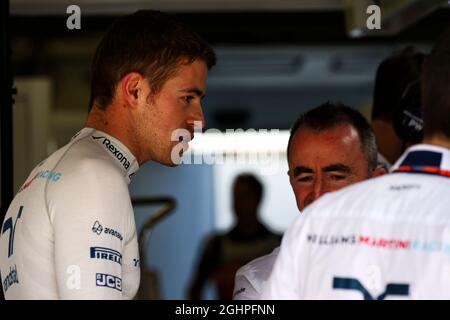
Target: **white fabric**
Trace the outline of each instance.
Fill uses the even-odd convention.
[[[386,170],[390,170],[392,166],[392,165],[379,151],[377,154],[377,163],[378,167],[382,167],[386,169]]]
[[[276,259],[278,256],[280,248],[276,248],[273,252],[269,254],[256,259],[247,264],[239,269],[235,276],[235,283],[233,296],[233,300],[257,300],[261,298],[261,291],[263,286],[267,281],[273,269]],[[384,167],[385,169],[389,170],[392,166],[381,153],[378,153],[378,166]]]
[[[235,276],[235,284],[233,294],[233,300],[260,300],[261,289],[269,277],[274,265],[280,249],[279,246],[271,252],[271,253],[253,260],[238,270]]]
[[[236,274],[235,279],[235,283],[233,296],[233,300],[257,300],[261,298],[261,291],[263,286],[267,281],[271,273],[280,249],[279,247],[271,253],[256,259],[241,267]],[[378,153],[378,166],[385,167],[388,171],[392,166],[381,153]]]
[[[433,174],[399,172],[368,180],[325,195],[308,207],[302,216],[298,218],[285,234],[279,255],[272,273],[261,294],[262,299],[362,299],[450,299],[450,187],[450,178]],[[412,159],[412,154],[429,151],[442,157],[439,167],[443,170],[450,170],[450,150],[430,145],[418,145],[409,149],[395,165],[394,169],[405,165],[407,159]]]
[[[134,156],[120,141],[102,132],[89,128],[84,128],[65,146],[54,153],[34,169],[22,188],[16,195],[7,212],[2,229],[0,244],[0,269],[4,294],[7,299],[132,299],[137,291],[140,277],[138,249],[134,216],[128,189],[131,175],[137,171],[139,166]]]

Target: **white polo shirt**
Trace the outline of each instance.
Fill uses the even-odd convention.
[[[130,151],[118,140],[100,131],[90,128],[84,128],[65,146],[54,153],[34,169],[11,203],[2,226],[0,241],[0,270],[3,289],[6,299],[132,299],[137,292],[140,276],[138,248],[134,216],[128,189],[130,178],[140,167]]]

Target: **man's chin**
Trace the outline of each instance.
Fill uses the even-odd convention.
[[[162,165],[169,167],[176,167],[180,165],[181,164],[181,160],[179,163],[172,161],[172,159],[169,159],[157,160],[155,159],[154,161]]]
[[[182,164],[180,163],[174,163],[173,162],[165,164],[166,166],[171,167],[178,167],[178,166]]]
[[[189,144],[186,142],[179,142],[178,144],[173,147],[170,154],[170,158],[165,164],[169,166],[174,167],[179,165],[182,164],[183,160],[183,155],[187,152],[189,148]]]
[[[176,167],[182,164],[182,153],[181,155],[173,158],[171,157],[162,161],[158,161],[159,163],[169,167]]]

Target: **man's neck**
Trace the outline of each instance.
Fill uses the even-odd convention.
[[[379,119],[374,119],[372,122],[372,128],[375,135],[377,144],[378,150],[389,163],[394,163],[399,158],[402,153],[402,143],[396,134],[394,130],[392,122],[387,120]]]
[[[433,136],[424,138],[423,143],[433,145],[450,149],[450,139],[442,135],[435,135]]]
[[[143,161],[141,161],[139,149],[133,136],[133,132],[130,128],[127,116],[123,114],[119,114],[117,106],[109,105],[106,110],[102,110],[94,105],[88,115],[86,126],[103,132],[117,139],[125,145],[135,157],[140,165],[141,165]]]

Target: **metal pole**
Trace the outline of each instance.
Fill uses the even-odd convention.
[[[6,211],[12,199],[13,193],[13,160],[12,137],[12,83],[11,56],[9,33],[8,24],[9,26],[9,0],[4,0],[0,2],[0,159],[1,190],[0,199],[0,226],[2,225]],[[0,300],[4,300],[3,290],[0,290]]]
[[[0,218],[1,226],[8,207],[13,197],[13,154],[12,131],[13,80],[11,62],[11,53],[9,27],[10,17],[9,4],[9,0],[1,0],[0,3],[0,144],[1,166],[1,173]]]

